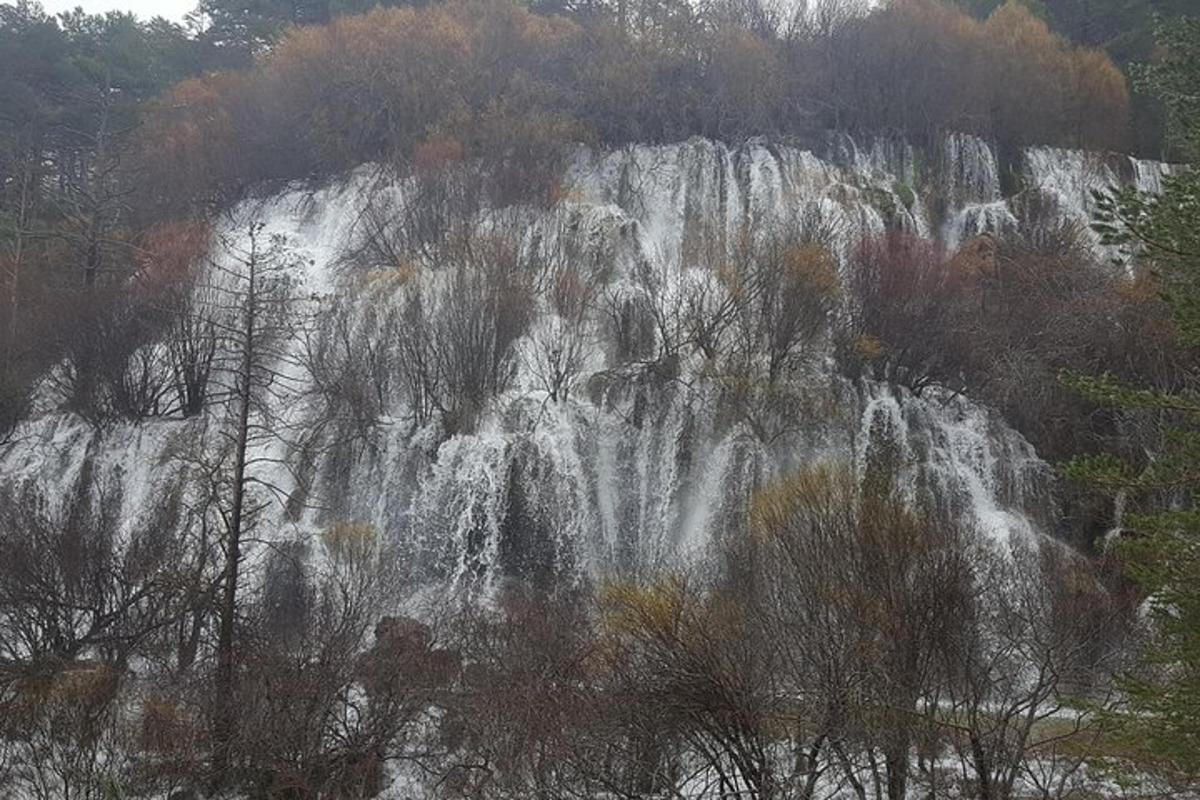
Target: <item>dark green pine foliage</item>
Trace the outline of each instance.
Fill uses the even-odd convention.
[[[128,14],[86,15],[79,11],[54,17],[44,13],[39,5],[23,1],[15,5],[0,5],[0,247],[14,234],[13,208],[19,203],[13,194],[24,185],[20,179],[24,170],[34,171],[32,204],[47,226],[64,205],[49,196],[67,180],[95,169],[95,151],[104,136],[114,141],[135,127],[142,104],[178,80],[203,71],[209,58],[208,48],[178,26],[159,18],[145,23]],[[120,149],[115,141],[105,142],[110,153]]]
[[[1115,722],[1132,742],[1184,775],[1200,775],[1200,413],[1196,348],[1200,346],[1200,153],[1200,19],[1182,18],[1158,26],[1162,58],[1137,70],[1139,82],[1166,107],[1173,145],[1189,164],[1167,181],[1163,193],[1155,198],[1129,190],[1101,197],[1096,228],[1108,243],[1121,246],[1138,267],[1155,271],[1171,313],[1176,332],[1189,354],[1190,370],[1170,389],[1122,386],[1107,376],[1069,376],[1068,382],[1095,400],[1139,420],[1150,435],[1141,457],[1102,455],[1076,459],[1065,468],[1069,475],[1116,497],[1128,508],[1121,521],[1121,536],[1113,545],[1131,577],[1146,591],[1154,631],[1143,661],[1122,678],[1131,705]]]

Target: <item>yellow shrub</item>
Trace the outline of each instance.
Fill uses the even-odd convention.
[[[339,521],[332,524],[322,532],[322,542],[328,554],[338,560],[354,557],[371,551],[378,539],[378,528],[370,523],[346,521]]]

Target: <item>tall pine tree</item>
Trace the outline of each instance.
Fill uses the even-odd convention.
[[[1200,441],[1200,366],[1192,355],[1175,391],[1123,386],[1107,377],[1072,376],[1069,380],[1077,388],[1114,410],[1151,421],[1152,443],[1138,460],[1105,455],[1077,459],[1068,466],[1068,474],[1113,494],[1126,509],[1119,522],[1122,534],[1115,546],[1129,573],[1145,590],[1154,631],[1141,664],[1122,679],[1131,703],[1117,723],[1134,741],[1182,775],[1200,775]],[[1158,278],[1181,344],[1193,355],[1200,339],[1200,18],[1182,18],[1159,25],[1158,34],[1162,55],[1154,64],[1141,67],[1138,77],[1144,88],[1161,100],[1167,110],[1173,146],[1187,164],[1165,182],[1162,194],[1152,197],[1129,190],[1098,197],[1100,208],[1096,227],[1108,243],[1122,246],[1140,269],[1151,270]]]

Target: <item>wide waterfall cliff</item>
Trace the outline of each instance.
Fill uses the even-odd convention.
[[[241,205],[220,223],[207,283],[220,283],[227,252],[245,251],[252,226],[286,252],[294,325],[280,348],[277,389],[252,448],[257,500],[266,506],[256,537],[306,547],[334,522],[374,525],[414,581],[567,578],[636,573],[695,554],[737,528],[754,489],[798,464],[847,461],[864,471],[875,458],[890,458],[906,492],[994,537],[1054,534],[1053,470],[995,412],[936,389],[924,392],[840,375],[827,337],[790,371],[765,411],[753,416],[729,408],[730,387],[697,352],[673,353],[661,345],[700,285],[726,292],[701,252],[759,235],[800,217],[829,231],[841,259],[862,235],[900,229],[938,239],[951,249],[980,234],[1026,229],[1064,219],[1087,225],[1092,207],[1091,191],[1125,183],[1155,191],[1167,169],[1154,163],[1045,148],[1027,150],[1014,164],[1002,164],[986,142],[966,136],[948,136],[936,147],[916,148],[892,137],[859,143],[842,134],[811,150],[763,140],[733,148],[703,140],[574,154],[553,206],[489,209],[477,225],[516,232],[520,263],[567,265],[588,290],[587,310],[570,320],[549,289],[535,293],[532,310],[503,360],[506,373],[468,422],[450,422],[445,412],[418,408],[402,374],[408,345],[419,328],[449,337],[474,335],[451,301],[460,288],[448,267],[386,260],[364,243],[377,223],[402,213],[419,187],[368,167],[319,190],[298,188]],[[51,505],[70,497],[84,474],[118,503],[123,524],[134,526],[167,496],[183,494],[173,525],[195,524],[201,482],[183,479],[223,463],[227,409],[217,401],[196,416],[94,426],[63,409],[48,381],[37,408],[0,455],[0,476],[7,483],[38,485]],[[332,378],[361,373],[373,389],[355,403],[328,388]]]

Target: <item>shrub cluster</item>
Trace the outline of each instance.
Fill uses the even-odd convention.
[[[1034,142],[1103,149],[1126,144],[1129,125],[1125,79],[1102,52],[1073,46],[1053,33],[1022,4],[1010,1],[983,23],[938,0],[905,0],[881,10],[764,22],[751,5],[634,4],[633,12],[543,15],[503,0],[453,0],[421,8],[382,8],[325,25],[292,29],[249,70],[214,74],[176,84],[147,114],[139,137],[143,199],[155,213],[180,211],[196,199],[223,198],[259,181],[335,173],[365,161],[411,158],[418,143],[435,141],[487,159],[504,177],[498,182],[507,199],[543,196],[561,146],[581,140],[611,144],[676,140],[693,134],[729,140],[767,133],[802,135],[826,128],[901,129],[915,136],[950,128],[986,135],[1012,147]]]
[[[0,522],[0,629],[7,644],[0,669],[0,752],[17,768],[0,773],[0,787],[11,794],[94,797],[191,796],[214,786],[261,798],[374,798],[412,778],[432,798],[677,796],[708,784],[708,794],[771,799],[846,784],[895,800],[914,790],[981,798],[1015,796],[1014,789],[1098,788],[1085,765],[1105,752],[1096,713],[1116,708],[1106,680],[1128,635],[1129,610],[1107,593],[1088,562],[1053,545],[983,545],[966,529],[946,525],[902,501],[883,473],[861,485],[849,468],[803,470],[761,490],[753,502],[745,536],[733,537],[693,570],[549,592],[497,586],[490,604],[444,598],[421,620],[386,615],[407,591],[398,560],[374,525],[334,521],[311,543],[276,541],[253,574],[263,587],[240,602],[232,756],[220,765],[213,755],[212,636],[219,545],[201,525],[178,539],[146,535],[186,505],[167,497],[125,545],[115,543],[119,497],[90,501],[90,475],[59,510],[32,487],[6,495]],[[1065,723],[1060,710],[1084,697]]]
[[[899,232],[861,242],[852,256],[849,275],[850,315],[839,342],[843,362],[852,370],[865,367],[875,378],[899,382],[918,392],[933,385],[960,391],[996,408],[1049,459],[1065,459],[1073,453],[1092,449],[1114,434],[1116,420],[1060,382],[1063,371],[1110,372],[1124,379],[1169,388],[1181,379],[1184,354],[1169,322],[1154,276],[1131,278],[1126,273],[1099,265],[1078,229],[1068,226],[1032,234],[978,239],[952,256],[932,244]]]

